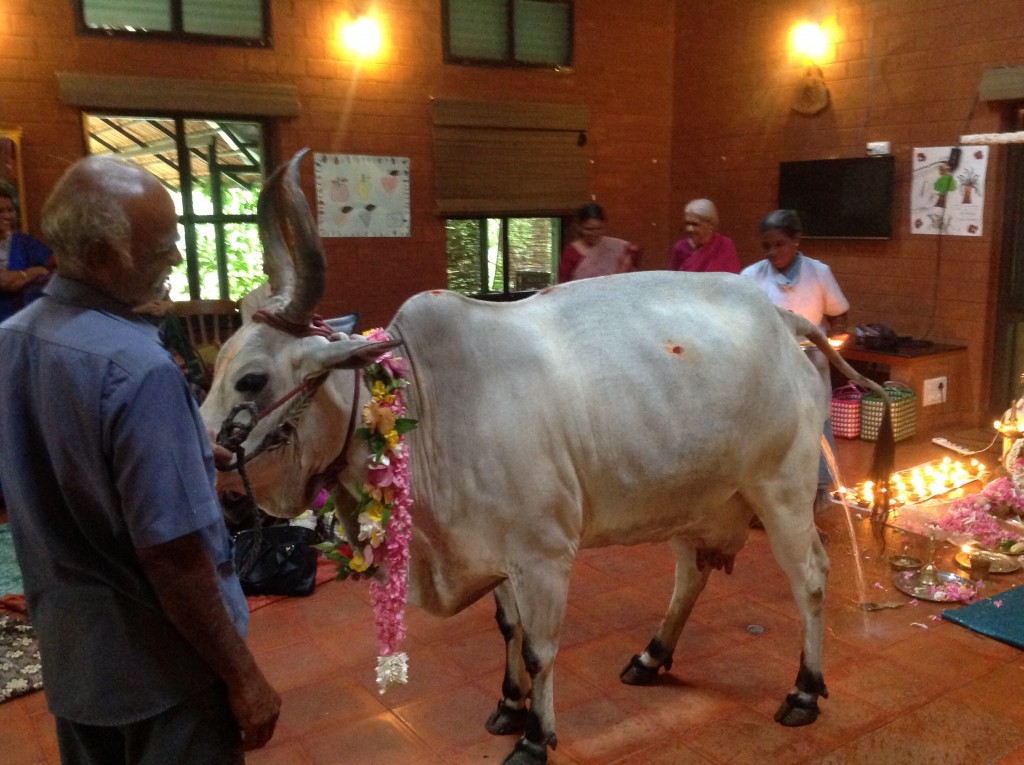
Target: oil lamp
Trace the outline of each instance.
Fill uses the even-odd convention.
[[[939,459],[894,473],[890,478],[890,508],[895,509],[907,504],[915,504],[950,492],[973,481],[979,480],[987,471],[986,466],[974,457],[967,462],[955,461],[950,457]],[[875,487],[872,481],[864,481],[852,487],[840,487],[837,492],[847,503],[863,508],[870,508],[874,499]]]

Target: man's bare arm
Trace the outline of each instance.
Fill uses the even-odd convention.
[[[280,710],[280,697],[266,679],[244,641],[237,631],[222,601],[212,560],[199,535],[194,533],[155,546],[136,550],[139,559],[170,621],[226,684],[231,708],[241,728],[246,750],[262,747],[271,739]]]

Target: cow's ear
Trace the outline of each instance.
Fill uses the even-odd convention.
[[[321,369],[356,368],[365,366],[375,361],[386,352],[400,345],[400,341],[392,340],[381,342],[370,342],[358,336],[348,336],[342,335],[328,344],[317,346],[312,355],[314,365]]]

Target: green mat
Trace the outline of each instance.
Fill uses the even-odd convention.
[[[0,595],[11,594],[23,594],[23,586],[21,574],[15,555],[13,541],[10,529],[7,524],[1,524],[0,529]]]
[[[1020,586],[962,608],[941,611],[943,618],[972,630],[1020,649],[1024,649],[1024,587]]]

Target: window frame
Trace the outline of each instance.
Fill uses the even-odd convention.
[[[217,174],[211,173],[211,194],[215,211],[211,214],[196,214],[193,204],[194,184],[188,137],[184,128],[186,122],[196,120],[217,121],[227,123],[245,122],[259,125],[261,141],[260,152],[261,167],[260,174],[264,182],[274,166],[271,155],[272,121],[265,117],[216,116],[177,112],[167,112],[120,110],[82,110],[83,129],[86,125],[86,118],[122,117],[170,121],[174,122],[174,136],[182,214],[176,218],[183,231],[183,240],[179,245],[184,261],[190,299],[231,299],[227,259],[226,226],[234,224],[258,225],[258,214],[216,213],[222,201],[216,187]],[[198,229],[211,224],[215,231],[216,266],[218,286],[218,295],[202,294],[202,283],[199,270]],[[117,157],[117,151],[104,156]],[[89,140],[85,135],[87,153]]]
[[[130,39],[145,41],[160,40],[237,47],[268,49],[272,47],[271,18],[270,0],[259,0],[262,20],[262,29],[260,38],[239,37],[188,32],[184,28],[182,0],[165,0],[170,7],[172,29],[168,31],[133,31],[121,29],[101,29],[87,26],[85,19],[85,4],[90,0],[73,0],[76,20],[77,35],[84,36]]]
[[[479,58],[454,54],[451,49],[450,0],[442,0],[442,26],[443,60],[444,64],[532,69],[554,69],[558,71],[568,71],[574,67],[575,47],[575,0],[536,0],[534,1],[567,6],[569,14],[567,34],[567,62],[562,64],[524,62],[515,58],[515,0],[508,0],[506,21],[507,37],[507,46],[505,58]]]
[[[500,248],[503,283],[501,291],[489,290],[479,290],[475,292],[459,293],[475,299],[496,302],[505,302],[523,299],[537,293],[544,288],[522,289],[511,289],[511,257],[509,244],[511,227],[510,221],[518,219],[547,219],[553,221],[557,229],[557,235],[552,235],[549,286],[557,284],[558,268],[562,250],[567,242],[566,233],[569,229],[571,216],[563,213],[552,213],[504,214],[487,213],[483,214],[452,215],[442,218],[446,232],[449,221],[477,221],[482,231],[486,232],[489,220],[500,220]],[[477,251],[478,285],[487,285],[486,259],[488,242],[485,236],[480,239]],[[447,274],[448,253],[446,241],[446,272]],[[447,284],[447,289],[453,289]]]

